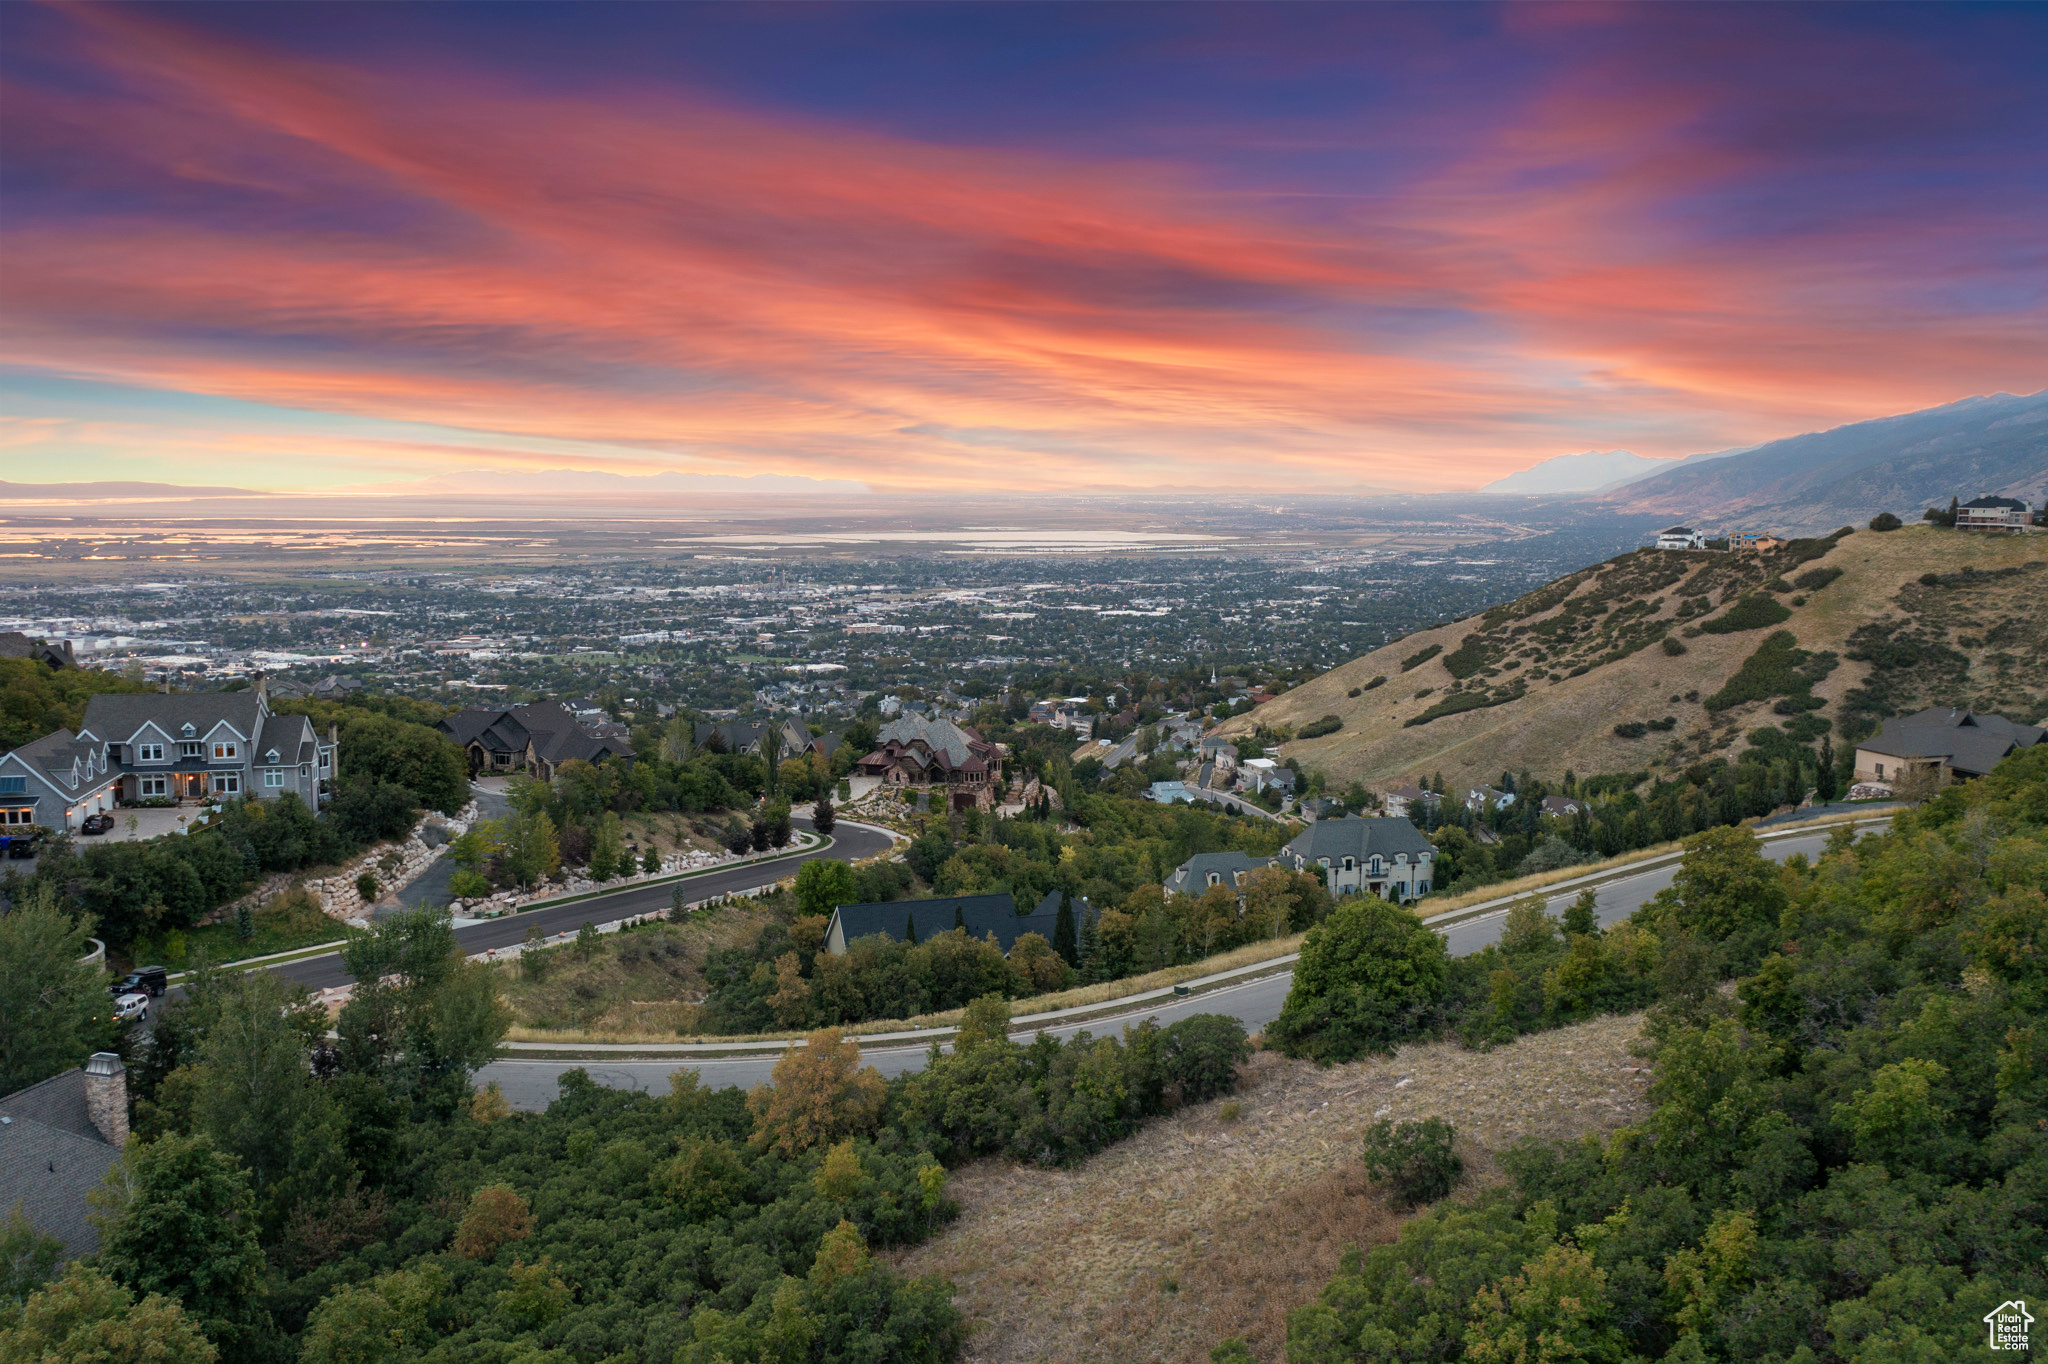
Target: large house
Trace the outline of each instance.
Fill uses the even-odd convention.
[[[1877,734],[1858,743],[1854,770],[1858,781],[1894,782],[1916,767],[1935,769],[1944,780],[1953,776],[1973,777],[1988,773],[2010,752],[2034,747],[2044,736],[2043,728],[2015,723],[1996,715],[1977,715],[1967,710],[1933,707],[1911,715],[1887,720]]]
[[[522,771],[538,780],[551,781],[563,763],[574,760],[596,763],[611,757],[632,757],[633,751],[623,726],[612,724],[588,725],[559,702],[537,702],[509,708],[469,707],[447,717],[436,726],[464,749],[472,776]]]
[[[66,1261],[95,1252],[100,1246],[88,1197],[101,1186],[129,1138],[125,1069],[117,1053],[94,1053],[83,1069],[76,1068],[0,1098],[0,1208],[21,1210],[31,1228],[58,1241]]]
[[[859,775],[877,778],[886,786],[910,788],[939,788],[946,792],[949,809],[992,808],[1001,780],[1002,746],[983,740],[978,733],[947,720],[905,714],[881,729],[875,750],[854,765]]]
[[[117,802],[119,773],[110,771],[104,746],[78,737],[67,729],[60,729],[0,756],[0,834],[40,828],[75,832],[86,818],[110,810]]]
[[[2023,531],[2029,519],[2027,504],[2021,500],[1985,495],[1957,506],[1956,529],[1975,529],[2017,533]]]
[[[1165,879],[1164,888],[1168,894],[1201,894],[1211,887],[1226,886],[1234,890],[1241,890],[1245,880],[1251,873],[1274,865],[1275,858],[1254,858],[1240,851],[1196,854],[1181,864]]]
[[[1282,849],[1275,862],[1297,871],[1321,869],[1332,896],[1367,893],[1390,899],[1411,900],[1429,893],[1433,879],[1434,846],[1409,820],[1393,817],[1320,819]]]
[[[1381,796],[1387,816],[1407,817],[1412,810],[1440,805],[1442,797],[1411,782],[1391,789]]]
[[[813,753],[829,763],[842,741],[842,735],[836,731],[814,736],[806,726],[794,717],[787,716],[771,721],[760,720],[746,721],[735,719],[697,722],[693,736],[696,747],[702,749],[715,743],[728,753],[760,756],[772,744],[780,761]]]
[[[1704,549],[1706,545],[1706,537],[1704,533],[1682,525],[1668,528],[1658,534],[1656,547],[1662,550],[1693,550]]]
[[[1035,932],[1052,942],[1057,925],[1059,892],[1050,893],[1031,914],[1020,915],[1009,892],[879,903],[846,904],[836,907],[825,932],[825,950],[842,956],[853,941],[878,934],[894,941],[925,942],[944,932],[963,928],[970,938],[992,937],[1006,956],[1024,933]],[[1087,902],[1074,901],[1077,934]]]
[[[89,699],[77,740],[102,747],[107,771],[116,782],[120,800],[276,797],[292,792],[316,811],[324,804],[324,788],[335,777],[338,742],[333,728],[323,740],[307,716],[273,714],[263,685],[236,692],[101,694]]]

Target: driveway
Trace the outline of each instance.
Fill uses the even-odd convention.
[[[424,905],[438,908],[446,906],[452,898],[449,883],[457,868],[452,858],[444,854],[432,862],[418,878],[398,892],[397,904],[406,908],[416,908]],[[505,793],[506,781],[502,778],[487,778],[474,783],[472,789],[481,819],[500,819],[509,814],[509,803]],[[380,917],[392,911],[392,906],[379,904],[372,917]]]

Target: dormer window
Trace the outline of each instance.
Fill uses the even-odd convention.
[[[136,762],[160,762],[164,760],[165,752],[165,746],[160,743],[144,743],[135,746]]]
[[[195,734],[195,727],[192,723],[188,722],[181,727],[181,735],[189,737]]]
[[[266,761],[273,764],[278,763],[280,755],[279,751],[274,748],[266,752]]]
[[[1348,871],[1355,870],[1356,863],[1354,858],[1350,856],[1346,856],[1343,860],[1343,870]]]
[[[212,757],[216,760],[230,760],[238,757],[238,746],[232,741],[216,741],[212,747]]]
[[[1213,887],[1220,884],[1220,875],[1214,872],[1207,873],[1207,884]]]

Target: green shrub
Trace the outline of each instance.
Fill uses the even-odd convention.
[[[1370,895],[1348,897],[1307,934],[1284,1008],[1269,1033],[1281,1051],[1326,1063],[1352,1060],[1369,1053],[1385,1051],[1404,1040],[1435,1028],[1437,1009],[1445,994],[1449,968],[1446,942],[1411,911]]]
[[[1708,712],[1718,712],[1746,702],[1784,696],[1801,703],[1800,708],[1813,708],[1802,704],[1811,699],[1811,686],[1816,677],[1800,669],[1815,657],[1798,648],[1795,636],[1789,631],[1780,630],[1768,636],[1721,689],[1704,700]]]
[[[1746,594],[1738,599],[1735,604],[1720,616],[1703,623],[1700,628],[1704,633],[1725,634],[1761,628],[1780,623],[1790,618],[1791,612],[1786,606],[1769,597],[1755,594]]]
[[[360,897],[367,903],[375,900],[379,887],[376,876],[366,869],[355,878],[355,887]]]
[[[1676,657],[1684,655],[1689,651],[1687,646],[1677,638],[1666,635],[1660,643],[1664,653],[1668,656]]]
[[[1618,737],[1626,739],[1635,739],[1643,737],[1647,731],[1646,725],[1642,722],[1626,722],[1616,724],[1613,728],[1613,733]]]
[[[1793,578],[1793,585],[1803,592],[1811,593],[1831,583],[1842,576],[1843,572],[1840,568],[1829,566],[1810,570]]]
[[[1403,672],[1409,671],[1435,657],[1442,652],[1442,644],[1432,644],[1403,660],[1402,667]]]
[[[1343,719],[1331,713],[1303,726],[1295,736],[1299,739],[1312,739],[1326,736],[1336,732],[1343,727]]]
[[[1384,675],[1376,675],[1362,686],[1362,691],[1370,691],[1383,685],[1387,680]]]
[[[1364,1141],[1364,1163],[1367,1175],[1375,1183],[1386,1186],[1402,1206],[1411,1208],[1441,1199],[1451,1192],[1464,1172],[1462,1161],[1454,1149],[1454,1127],[1438,1117],[1416,1122],[1377,1121],[1367,1132]]]
[[[1893,531],[1901,528],[1903,523],[1899,517],[1889,512],[1883,512],[1872,518],[1868,524],[1871,531],[1884,532]]]

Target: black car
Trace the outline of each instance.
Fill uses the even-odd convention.
[[[35,856],[38,845],[43,835],[41,830],[13,833],[7,837],[7,856],[16,859],[27,859]]]
[[[163,997],[168,987],[168,970],[162,966],[144,966],[132,970],[109,987],[111,994],[116,997],[133,992],[145,992],[153,997]]]
[[[109,832],[114,826],[114,817],[109,813],[100,813],[86,817],[81,824],[80,833],[87,835],[99,835]]]

